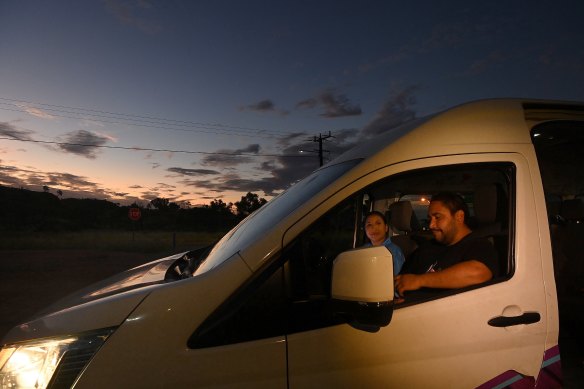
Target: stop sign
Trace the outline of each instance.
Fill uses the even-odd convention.
[[[139,220],[141,216],[141,212],[139,208],[136,208],[134,207],[129,209],[129,213],[128,214],[130,219],[134,221],[138,221]]]

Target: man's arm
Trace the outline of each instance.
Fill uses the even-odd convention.
[[[492,278],[492,272],[486,265],[477,260],[467,260],[440,271],[421,274],[406,274],[398,275],[395,279],[395,283],[398,293],[403,296],[403,292],[416,290],[423,287],[432,288],[460,288],[485,282]]]

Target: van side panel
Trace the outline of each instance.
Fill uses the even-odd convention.
[[[244,282],[252,275],[249,269],[237,254],[218,267],[200,276],[172,284],[151,294],[127,319],[125,323],[111,336],[91,362],[75,387],[80,388],[130,388],[171,387],[176,388],[213,387],[286,388],[286,344],[284,336],[256,341],[208,348],[190,349],[187,345],[188,339],[202,322]]]

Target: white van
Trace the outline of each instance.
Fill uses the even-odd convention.
[[[584,213],[584,104],[542,101],[490,100],[470,103],[403,125],[355,148],[311,174],[244,220],[210,249],[180,254],[137,267],[67,298],[30,321],[12,329],[3,340],[0,358],[0,388],[69,387],[81,388],[216,387],[285,388],[330,387],[462,388],[522,386],[561,387],[558,298],[569,323],[582,324]],[[363,214],[375,209],[388,214],[396,244],[400,244],[408,260],[413,250],[430,239],[426,214],[429,196],[440,191],[455,191],[469,204],[473,229],[489,238],[499,254],[499,273],[490,282],[461,289],[406,294],[404,303],[395,302],[391,253],[382,247],[360,248],[364,244]]]

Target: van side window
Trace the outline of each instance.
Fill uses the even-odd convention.
[[[484,236],[488,237],[499,253],[500,277],[492,282],[496,282],[511,276],[513,267],[512,245],[514,181],[514,165],[510,163],[479,163],[443,166],[412,171],[385,178],[366,187],[337,204],[298,235],[275,257],[263,272],[234,295],[195,332],[189,341],[189,347],[209,347],[277,336],[335,325],[344,322],[343,318],[334,315],[329,307],[333,261],[340,253],[363,245],[366,241],[363,223],[366,214],[375,209],[386,216],[394,243],[401,246],[407,260],[415,247],[425,244],[433,238],[428,228],[427,211],[430,195],[447,190],[459,193],[469,205],[473,229]],[[435,292],[411,303],[416,303],[460,292],[460,290]]]
[[[357,197],[351,197],[340,204],[320,218],[284,249],[283,255],[290,263],[288,267],[288,275],[291,288],[290,293],[294,300],[316,299],[330,296],[330,283],[333,259],[342,252],[355,247],[355,241]]]
[[[561,332],[564,338],[580,334],[584,319],[584,262],[581,257],[584,250],[584,168],[584,121],[549,121],[534,127],[531,134],[539,164],[545,195],[549,224],[560,317]]]
[[[285,270],[286,286],[290,307],[288,329],[288,334],[332,325],[344,322],[341,318],[333,316],[328,309],[331,288],[332,264],[337,255],[355,247],[358,218],[360,211],[361,195],[357,194],[345,200],[321,217],[300,235],[283,250],[282,256],[285,262]]]
[[[286,331],[287,303],[284,291],[283,270],[281,265],[275,262],[275,266],[271,266],[254,279],[234,296],[229,299],[198,328],[188,341],[188,347],[193,348],[204,348],[232,344],[284,335]]]
[[[417,253],[410,247],[423,248],[432,245],[433,235],[429,228],[428,209],[432,195],[441,192],[454,192],[463,198],[469,210],[467,223],[474,235],[486,238],[494,247],[497,254],[497,262],[493,271],[495,278],[486,284],[478,285],[470,288],[483,286],[509,278],[513,273],[512,231],[514,224],[514,209],[512,205],[514,200],[515,164],[503,162],[499,163],[478,163],[442,166],[411,171],[390,177],[376,184],[368,191],[375,209],[389,213],[388,220],[393,233],[392,240],[401,247],[406,255],[406,262],[402,271],[412,271],[409,260]],[[423,289],[413,292],[408,292],[406,303],[411,304],[469,290],[465,289]],[[440,245],[435,244],[433,249],[440,250]],[[404,213],[404,208],[410,211]]]
[[[443,191],[452,191],[462,195],[470,209],[470,225],[475,233],[488,239],[498,252],[498,277],[485,285],[510,278],[513,272],[512,234],[514,226],[514,206],[515,165],[510,162],[450,165],[417,170],[388,177],[372,184],[344,201],[316,221],[284,249],[286,288],[292,301],[289,331],[293,332],[335,324],[338,320],[327,315],[325,300],[329,297],[332,262],[340,252],[363,245],[366,241],[363,223],[366,214],[374,209],[386,215],[392,241],[399,246],[406,255],[406,263],[415,248],[429,243],[433,237],[429,229],[427,212],[431,195]],[[433,290],[409,302],[416,303],[460,292],[465,290]]]
[[[188,344],[190,348],[205,348],[279,336],[300,331],[328,326],[344,322],[341,318],[333,316],[328,307],[332,262],[338,254],[354,247],[356,227],[355,223],[360,196],[356,195],[342,202],[315,222],[277,256],[268,267],[227,301],[202,324],[189,339]]]

